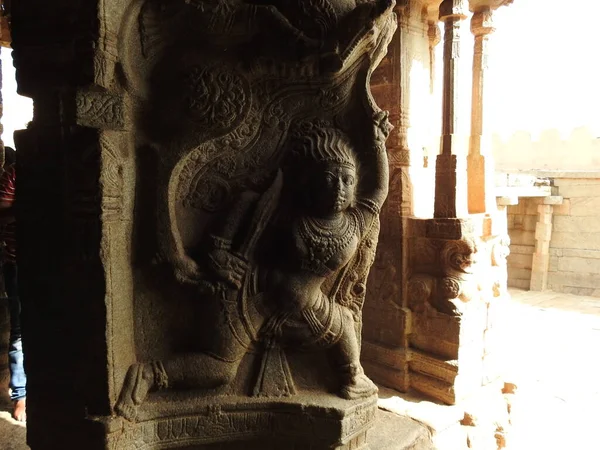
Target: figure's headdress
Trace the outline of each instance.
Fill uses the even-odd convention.
[[[335,163],[356,169],[357,165],[351,142],[347,135],[327,122],[321,121],[315,121],[311,122],[303,122],[294,127],[291,133],[289,150],[290,163],[295,164],[300,164],[308,162],[319,163],[335,162]]]

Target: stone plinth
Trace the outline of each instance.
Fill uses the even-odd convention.
[[[131,423],[120,418],[108,419],[98,419],[98,424],[103,426],[107,435],[108,449],[123,450],[146,448],[169,448],[174,445],[184,445],[199,449],[266,449],[271,450],[288,449],[343,450],[365,450],[369,448],[367,444],[367,432],[373,424],[377,410],[376,400],[358,401],[349,404],[334,396],[318,396],[307,393],[294,398],[271,401],[264,399],[241,399],[233,397],[228,402],[209,396],[198,398],[190,395],[175,399],[171,396],[159,395],[153,397],[140,409],[137,423]]]

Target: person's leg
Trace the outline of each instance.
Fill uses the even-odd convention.
[[[13,415],[15,419],[25,421],[26,374],[24,370],[20,320],[21,308],[17,286],[17,266],[13,263],[4,263],[3,270],[6,292],[8,297],[10,313],[10,322],[11,328],[10,332],[9,353],[10,382],[11,398],[15,404]]]

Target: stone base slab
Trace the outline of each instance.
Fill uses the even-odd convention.
[[[95,422],[104,427],[108,450],[147,450],[181,448],[233,450],[242,449],[278,450],[284,448],[291,450],[309,449],[314,450],[367,450],[367,431],[374,425],[378,402],[375,397],[363,400],[347,401],[332,395],[326,396],[307,393],[288,398],[270,399],[233,396],[214,396],[196,397],[182,395],[175,399],[172,393],[169,397],[154,393],[140,409],[136,423],[119,418],[94,418]]]

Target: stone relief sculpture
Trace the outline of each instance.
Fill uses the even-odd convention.
[[[392,1],[316,0],[185,0],[178,1],[146,0],[133,3],[123,29],[123,73],[128,82],[140,128],[136,140],[156,154],[155,207],[139,199],[139,209],[154,208],[144,217],[156,217],[156,270],[167,270],[172,278],[161,287],[162,295],[138,282],[138,309],[150,317],[153,313],[146,299],[177,292],[189,293],[189,309],[198,312],[197,338],[183,349],[165,349],[155,357],[141,330],[138,346],[143,348],[129,367],[114,410],[132,424],[157,419],[148,412],[139,420],[140,410],[166,392],[195,391],[211,405],[225,405],[233,396],[239,403],[262,398],[264,408],[279,398],[301,405],[308,385],[325,415],[339,411],[327,420],[352,422],[337,441],[360,442],[374,417],[376,387],[365,374],[360,363],[361,316],[369,270],[374,259],[379,231],[379,211],[387,195],[389,179],[385,142],[391,129],[387,114],[376,107],[369,90],[370,76],[383,57],[396,26]],[[302,355],[322,355],[322,361],[311,370],[325,373],[311,385],[297,367],[308,364]],[[344,400],[355,406],[345,414]]]
[[[180,355],[167,361],[135,364],[130,370],[117,408],[125,417],[135,418],[135,407],[141,403],[149,390],[180,386],[213,388],[230,382],[235,376],[241,359],[251,346],[257,343],[265,348],[265,357],[253,395],[279,396],[294,394],[294,384],[282,349],[286,346],[331,349],[340,375],[339,395],[348,399],[367,397],[377,392],[376,386],[365,376],[360,363],[359,327],[364,291],[364,275],[357,271],[356,253],[361,249],[370,267],[374,256],[376,239],[371,233],[388,188],[387,159],[383,142],[387,136],[387,114],[378,114],[373,125],[381,137],[367,152],[372,161],[370,184],[361,186],[360,169],[350,141],[343,132],[326,123],[304,123],[292,134],[283,171],[278,172],[269,189],[261,196],[248,192],[241,195],[219,235],[211,235],[212,249],[208,255],[209,275],[197,281],[213,315],[209,323],[214,324],[214,338],[203,353]],[[282,368],[283,382],[274,392],[265,387],[268,383],[269,358],[277,358],[277,365]],[[246,215],[251,215],[248,233],[239,237],[239,228]],[[327,290],[327,279],[336,275],[337,281]],[[353,292],[347,294],[342,283],[349,281]],[[201,272],[193,271],[190,276],[195,277]]]

